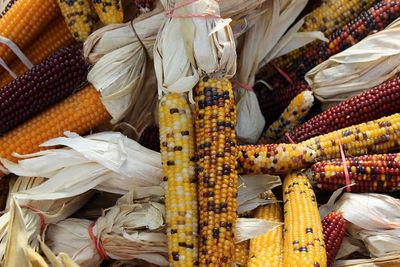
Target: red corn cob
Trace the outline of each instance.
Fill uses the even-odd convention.
[[[395,113],[400,112],[400,78],[396,77],[357,96],[355,96],[323,112],[312,118],[289,133],[290,138],[296,143],[301,142],[315,136],[328,133],[345,127],[380,118]],[[280,141],[284,143],[289,143],[288,137],[285,137]]]
[[[59,50],[55,53],[23,75],[0,89],[0,135],[3,134],[42,111],[65,98],[84,85],[86,81],[88,66],[85,62],[81,53],[82,45],[76,44]]]
[[[346,158],[346,165],[349,173],[350,183],[356,183],[351,188],[352,192],[365,192],[400,190],[400,153],[395,154],[380,154],[360,156],[358,157]],[[314,180],[317,186],[321,190],[332,192],[340,187],[346,185],[342,159],[333,159],[333,160],[317,162],[306,172],[310,179]]]
[[[327,260],[327,267],[333,266],[334,261],[337,254],[341,245],[343,237],[345,233],[346,227],[346,221],[341,213],[337,212],[333,212],[324,217],[322,221],[324,240],[326,246]]]

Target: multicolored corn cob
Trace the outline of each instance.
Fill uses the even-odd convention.
[[[94,15],[91,8],[89,0],[56,0],[60,8],[66,22],[73,37],[78,41],[85,41],[88,36],[94,29]]]
[[[122,23],[123,21],[123,11],[122,4],[121,0],[92,0],[94,8],[102,23],[106,25],[111,24]]]
[[[57,7],[56,0],[39,1],[37,0],[19,0],[17,1],[10,2],[0,20],[0,36],[7,38],[13,42],[23,51],[26,47],[32,43],[32,42],[49,23],[60,14]],[[1,43],[0,46],[0,57],[8,64],[16,57],[12,51],[6,45]]]
[[[284,224],[283,237],[284,241],[283,258],[283,266],[299,267],[308,266],[317,266],[321,267],[327,265],[327,256],[323,236],[323,231],[315,195],[310,182],[306,176],[302,173],[298,173],[294,172],[286,176],[283,185],[284,215]]]
[[[390,116],[380,118],[380,119],[352,126],[331,132],[327,134],[314,137],[298,144],[301,144],[310,147],[316,151],[317,161],[332,159],[341,157],[338,138],[339,138],[346,156],[355,156],[380,153],[385,153],[400,147],[400,113],[397,113]]]
[[[400,111],[400,78],[397,77],[349,99],[315,116],[289,133],[290,138],[296,143],[298,143],[318,135],[325,134],[338,129],[380,118]],[[289,143],[288,137],[283,137],[281,141],[285,143]]]
[[[156,126],[147,126],[141,135],[139,141],[139,143],[145,147],[155,151],[160,152],[159,132],[159,128]]]
[[[52,54],[58,50],[66,46],[73,44],[74,40],[70,34],[67,26],[63,18],[57,18],[49,23],[48,28],[39,35],[32,43],[29,47],[24,50],[25,56],[30,60],[33,65],[37,65]],[[9,67],[18,77],[25,73],[28,69],[19,59],[15,59],[9,66]],[[14,78],[7,72],[3,72],[0,76],[0,88],[11,82]]]
[[[383,29],[400,15],[400,1],[384,0],[376,4],[368,10],[363,12],[356,18],[338,30],[333,33],[328,37],[329,42],[321,42],[316,46],[304,51],[300,57],[284,68],[284,72],[288,74],[293,80],[298,80],[303,78],[308,71],[331,56],[340,52],[360,41],[373,31]]]
[[[273,90],[272,92],[268,89],[261,83],[257,83],[254,87],[254,89],[258,99],[262,113],[266,121],[266,125],[269,125],[279,118],[282,113],[287,107],[293,99],[295,97],[302,92],[307,90],[311,91],[311,88],[304,81],[300,81],[286,87],[279,87]]]
[[[286,174],[293,170],[301,169],[314,163],[316,154],[310,147],[294,144],[269,144],[265,145],[252,145],[238,146],[238,172],[244,174]]]
[[[237,215],[237,167],[236,130],[236,107],[231,83],[226,78],[212,79],[208,77],[202,77],[199,82],[198,88],[195,89],[196,116],[195,120],[197,163],[199,210],[200,246],[199,255],[200,266],[231,266],[233,261],[235,228]]]
[[[85,85],[88,67],[82,55],[82,44],[77,44],[59,50],[44,61],[33,68],[20,77],[0,89],[0,136],[25,121],[54,104],[60,101]]]
[[[249,254],[248,267],[263,267],[267,266],[272,267],[282,267],[282,260],[283,244],[282,233],[283,225],[277,227],[265,234],[261,236],[251,239],[250,244],[250,250]],[[282,211],[279,203],[274,203],[263,206],[259,206],[254,213],[254,217],[259,219],[263,219],[267,221],[276,222],[283,222]],[[267,195],[267,199],[276,199],[276,198],[271,191]]]
[[[313,105],[314,99],[312,91],[303,91],[294,98],[279,118],[271,125],[268,128],[263,134],[259,140],[258,144],[274,143],[286,133],[292,130],[303,121],[305,117],[308,113]]]
[[[137,7],[141,14],[150,12],[153,8],[154,7],[153,0],[134,0]]]
[[[327,261],[327,266],[329,267],[333,266],[334,261],[337,254],[340,248],[346,229],[346,221],[341,213],[337,212],[333,212],[324,217],[322,222],[324,241],[326,245]]]
[[[400,189],[400,153],[396,154],[385,154],[367,155],[356,157],[346,158],[346,165],[349,173],[350,183],[356,183],[350,188],[354,192],[371,192],[380,191],[384,192]],[[337,189],[346,185],[344,170],[342,159],[333,159],[335,160],[322,161],[315,164],[306,172],[310,180],[314,180],[317,186],[320,190],[324,190],[332,192]]]
[[[100,95],[92,85],[85,86],[85,88],[71,96],[9,132],[0,138],[0,157],[15,162],[19,160],[11,155],[12,153],[25,154],[36,152],[42,149],[48,149],[39,147],[39,145],[48,140],[57,137],[62,136],[65,131],[71,131],[79,134],[83,134],[107,119],[111,118],[100,99]]]
[[[237,244],[235,244],[235,249],[233,257],[233,261],[236,265],[238,267],[245,267],[249,265],[247,265],[249,254],[249,240],[245,240]]]
[[[163,171],[163,179],[166,183],[166,219],[168,243],[168,250],[170,266],[189,266],[198,265],[198,229],[197,220],[198,214],[196,177],[195,176],[195,157],[194,134],[192,112],[186,98],[183,94],[173,93],[165,96],[160,100],[159,108],[160,142]]]

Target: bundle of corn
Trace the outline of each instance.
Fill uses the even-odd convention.
[[[309,120],[293,130],[294,131],[289,132],[289,136],[294,142],[298,143],[318,135],[325,134],[342,128],[376,119],[398,112],[400,112],[400,78],[396,77],[372,89],[368,90],[361,94],[353,97],[313,117]],[[283,137],[282,142],[287,143],[289,142],[288,137]]]
[[[51,21],[59,15],[59,12],[57,7],[56,0],[43,1],[29,0],[19,0],[17,1],[10,1],[0,20],[0,36],[8,39],[18,46],[19,48],[23,50],[33,42],[33,41]],[[0,45],[0,56],[8,65],[15,56],[9,47],[2,42]]]
[[[123,14],[122,1],[120,0],[113,0],[109,1],[103,0],[92,0],[92,1],[94,8],[102,23],[106,25],[111,24],[122,23],[123,21]]]
[[[333,266],[334,261],[337,254],[341,245],[346,229],[346,221],[341,213],[337,212],[332,212],[323,218],[322,222],[324,241],[326,245],[327,259],[327,266],[329,267]]]
[[[282,266],[282,259],[283,245],[282,232],[283,226],[278,226],[264,235],[251,239],[250,244],[250,249],[248,262],[247,266],[252,267],[260,267],[265,266],[278,267]],[[254,217],[268,221],[278,222],[282,222],[282,211],[279,203],[273,203],[258,207],[255,211]],[[276,198],[271,191],[267,195],[267,199],[276,199]]]
[[[368,155],[356,157],[346,158],[346,167],[347,167],[351,184],[356,183],[350,188],[354,192],[358,192],[391,191],[400,189],[400,154],[380,154],[376,155]],[[315,181],[317,187],[321,190],[332,192],[341,187],[346,185],[344,168],[342,159],[335,159],[327,161],[322,161],[315,164],[310,168],[307,174],[311,180]]]
[[[94,15],[92,10],[90,4],[89,0],[56,0],[67,25],[68,25],[70,33],[75,39],[77,41],[84,41],[90,34],[94,29]]]
[[[400,147],[400,112],[389,116],[372,121],[355,125],[311,138],[298,144],[310,147],[316,151],[316,157],[318,161],[339,158],[341,157],[339,141],[342,144],[345,156],[355,156],[378,153],[385,153]]]
[[[255,145],[239,146],[237,147],[238,155],[237,159],[238,163],[238,173],[253,174],[259,174],[263,173],[272,174],[286,174],[293,170],[298,170],[308,166],[315,162],[316,158],[316,152],[308,146],[291,144],[268,144],[266,145]]]
[[[58,17],[49,23],[48,28],[34,40],[32,44],[27,48],[24,51],[25,56],[28,58],[33,65],[37,65],[52,54],[58,50],[66,46],[73,44],[74,40],[69,33],[68,28],[63,19]],[[9,66],[11,70],[16,76],[20,76],[28,71],[28,67],[23,64],[19,59],[15,59]],[[0,87],[2,87],[9,83],[16,78],[7,72],[3,72],[0,76]]]
[[[260,104],[260,107],[266,121],[266,125],[272,124],[284,111],[290,103],[294,97],[304,91],[311,90],[311,89],[304,81],[300,81],[288,86],[275,88],[272,92],[268,89],[263,86],[265,85],[261,83],[257,83],[255,87],[255,91]]]
[[[323,231],[316,198],[308,178],[303,173],[292,173],[285,177],[283,188],[284,212],[284,227],[283,234],[284,238],[283,261],[283,266],[327,266],[327,258],[323,236]]]
[[[271,125],[266,130],[258,141],[258,144],[274,143],[279,139],[286,133],[292,130],[303,121],[305,117],[308,113],[313,105],[314,99],[313,95],[311,91],[303,91],[293,99],[285,110],[277,120]]]
[[[85,85],[88,70],[88,66],[81,55],[81,45],[77,44],[59,50],[42,62],[20,77],[0,89],[0,96],[1,94],[0,105],[2,108],[0,112],[0,136],[12,129],[44,110],[65,98]]]

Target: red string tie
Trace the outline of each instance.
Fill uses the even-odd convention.
[[[233,84],[234,85],[238,86],[252,92],[254,92],[254,89],[249,85],[236,81],[234,81]]]
[[[289,75],[287,74],[272,61],[268,62],[285,78],[290,84],[293,84],[293,82]]]
[[[94,244],[97,251],[102,258],[102,259],[106,260],[110,259],[107,255],[102,244],[100,240],[96,241],[96,239],[93,233],[93,228],[95,224],[95,222],[94,222],[89,225],[88,230],[89,235]]]
[[[31,206],[25,205],[21,205],[20,208],[25,208],[31,210],[37,214],[40,218],[41,222],[41,228],[40,235],[42,235],[44,231],[46,225],[44,215],[43,216],[42,212],[35,208]]]
[[[285,135],[291,144],[296,144],[291,138],[289,134],[290,133],[285,133]]]
[[[199,0],[187,0],[168,10],[164,13],[165,16],[171,18],[188,18],[193,17],[212,18],[221,18],[220,15],[208,14],[172,14],[173,12],[174,11],[182,7],[198,1]]]
[[[350,186],[350,180],[349,173],[347,167],[346,158],[343,149],[340,139],[338,132],[337,134],[336,132],[339,145],[341,155],[342,163],[344,168],[344,172],[346,185],[347,186],[346,189],[347,192],[351,192]]]

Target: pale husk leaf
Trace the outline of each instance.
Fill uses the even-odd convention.
[[[68,147],[60,149],[51,149],[28,155],[23,155],[28,159],[20,160],[18,164],[0,159],[4,166],[14,173],[21,175],[41,176],[49,178],[46,182],[35,188],[19,193],[18,198],[33,199],[58,199],[78,195],[94,188],[111,193],[123,194],[136,186],[146,186],[159,185],[162,178],[162,171],[160,154],[143,147],[136,142],[127,138],[118,132],[103,132],[85,137],[81,137],[75,133],[65,132],[66,137],[55,138],[43,144],[45,146],[63,145]]]
[[[384,30],[375,33],[367,37],[358,43],[343,51],[331,57],[308,72],[305,77],[308,83],[311,87],[316,97],[323,102],[338,102],[360,93],[365,90],[375,86],[394,76],[400,69],[398,62],[400,61],[400,44],[398,41],[400,37],[400,19],[398,19]]]
[[[367,248],[372,258],[381,257],[389,255],[400,254],[400,228],[395,230],[387,230],[373,231],[363,230],[358,233],[359,238],[363,241]]]
[[[398,255],[390,255],[392,256],[388,256],[372,259],[361,259],[343,260],[335,261],[334,266],[337,267],[396,267],[400,265],[400,256]]]
[[[265,234],[279,226],[283,224],[284,223],[278,222],[266,221],[266,220],[254,218],[238,218],[236,222],[236,226],[235,243],[239,243],[243,241],[257,237]]]
[[[344,236],[338,252],[335,259],[336,260],[345,258],[356,252],[360,252],[359,253],[368,255],[367,251],[363,242],[359,240],[349,236]]]

